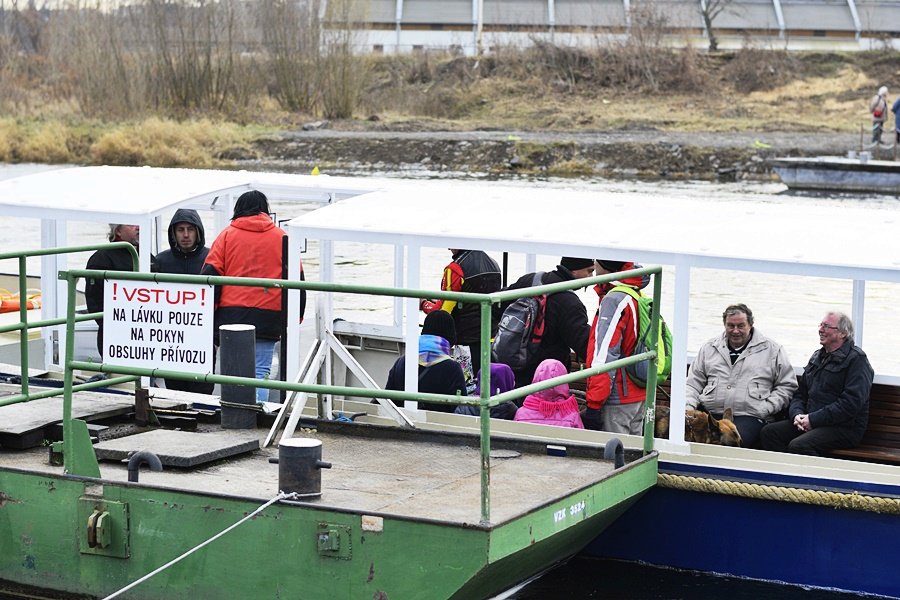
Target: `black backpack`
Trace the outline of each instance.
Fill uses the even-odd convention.
[[[540,345],[544,331],[547,295],[520,298],[511,303],[503,312],[497,333],[492,344],[492,362],[504,363],[514,370],[520,370],[528,364]],[[532,286],[542,285],[541,279],[544,273],[540,272],[534,274]]]

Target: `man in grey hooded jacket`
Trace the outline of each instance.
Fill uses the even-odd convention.
[[[159,253],[156,258],[158,272],[162,273],[199,275],[210,248],[205,246],[205,230],[201,219],[196,210],[180,208],[175,213],[170,222],[168,229],[168,238],[170,249]],[[209,394],[213,392],[214,384],[202,382],[166,379],[165,384],[167,389]]]

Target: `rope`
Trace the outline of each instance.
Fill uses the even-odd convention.
[[[737,496],[750,498],[824,506],[836,508],[872,512],[883,514],[900,514],[900,499],[859,494],[858,492],[847,493],[740,482],[660,473],[658,477],[658,485],[667,488]]]
[[[251,519],[276,502],[283,499],[293,498],[297,495],[293,493],[278,492],[279,494],[239,521],[172,560],[121,589],[105,597],[103,600],[110,600],[133,588],[175,564],[239,526],[247,521]]]

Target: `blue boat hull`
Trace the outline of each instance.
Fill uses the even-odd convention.
[[[637,561],[658,565],[802,585],[900,597],[900,570],[897,566],[897,551],[900,546],[900,516],[864,511],[673,489],[656,486],[583,551],[590,556]],[[795,487],[807,489],[824,488],[822,480],[793,478],[788,482],[769,479],[767,483],[789,483]],[[856,486],[857,491],[870,491],[887,496],[900,493],[894,486],[874,486],[882,489],[863,490]],[[679,466],[660,464],[660,471],[679,472]],[[733,480],[732,473],[720,472],[719,476]],[[828,489],[834,489],[834,482],[828,482]]]

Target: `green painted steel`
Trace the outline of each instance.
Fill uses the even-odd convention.
[[[380,530],[363,530],[362,513],[329,511],[312,505],[276,504],[203,549],[130,590],[126,597],[135,600],[194,600],[199,597],[241,600],[249,598],[389,598],[400,599],[481,598],[499,591],[577,552],[655,483],[656,457],[655,453],[619,471],[616,475],[507,523],[492,527],[467,527],[381,516]],[[227,498],[73,477],[41,475],[0,469],[0,490],[4,491],[0,520],[0,579],[51,590],[104,596],[113,593],[242,519],[268,499]],[[87,518],[95,511],[108,514],[108,547],[87,548]],[[321,547],[322,532],[341,532],[337,550]]]
[[[588,278],[572,282],[563,282],[519,290],[512,290],[490,294],[451,292],[430,293],[426,290],[414,290],[350,284],[323,283],[275,279],[116,272],[116,278],[134,281],[153,281],[215,285],[231,285],[313,290],[397,297],[430,297],[476,303],[481,307],[481,357],[489,359],[482,364],[489,364],[490,308],[495,303],[536,293],[551,293],[614,281],[622,277],[621,273]],[[490,395],[490,369],[482,369],[481,382],[482,396],[476,400],[480,408],[481,452],[481,523],[490,523],[490,427],[489,408],[509,399],[516,398],[563,383],[583,379],[589,376],[613,370],[644,360],[657,361],[656,347],[651,347],[647,352],[585,369],[577,373],[565,375],[494,396]],[[206,374],[201,380],[213,383],[261,387],[311,393],[457,404],[476,403],[474,399],[467,402],[460,396],[295,383]],[[200,380],[197,376],[187,376],[176,371],[119,366],[107,364],[98,365],[74,360],[73,346],[66,345],[66,407],[71,405],[71,370],[76,369],[121,373],[139,376]],[[106,277],[108,272],[76,269],[58,274],[68,280],[69,294],[67,340],[74,338],[74,283],[80,277]],[[650,402],[646,405],[645,432],[645,452],[651,452],[652,446],[652,418],[655,404],[656,377],[650,376],[646,393]],[[656,278],[655,295],[657,300],[661,289],[661,267],[645,267],[627,272],[629,277],[651,274]],[[654,325],[659,326],[658,314]]]
[[[492,523],[490,516],[490,409],[510,396],[490,396],[489,369],[482,370],[481,396],[466,403],[478,403],[481,415],[481,519],[479,525],[464,525],[379,514],[370,515],[309,504],[276,503],[218,539],[127,592],[127,598],[138,600],[195,600],[198,596],[228,599],[263,598],[457,598],[476,599],[496,593],[577,552],[657,481],[657,455],[651,452],[593,484],[506,522]],[[177,372],[74,361],[75,281],[84,276],[105,277],[113,272],[75,270],[59,274],[68,281],[67,329],[63,411],[65,474],[50,475],[0,468],[0,580],[69,593],[102,596],[112,594],[237,523],[271,500],[267,498],[238,498],[102,480],[85,424],[71,418],[74,368],[121,373],[128,377],[155,376],[194,379]],[[114,272],[116,279],[261,286],[408,297],[435,297],[481,304],[482,364],[488,364],[491,304],[522,295],[520,290],[487,295],[275,280]],[[352,396],[461,403],[461,397],[302,384],[208,375],[206,381]],[[521,389],[528,393],[657,356],[656,350]],[[607,276],[537,288],[542,292],[559,291],[612,280]],[[633,271],[660,276],[659,267]]]
[[[21,393],[12,397],[4,398],[0,406],[25,401],[62,394],[62,390],[55,390],[37,395],[29,394],[29,383],[27,374],[29,366],[27,330],[48,326],[60,325],[66,323],[68,319],[52,319],[29,322],[27,316],[27,304],[24,300],[27,296],[27,281],[26,258],[32,257],[65,254],[98,250],[102,248],[125,248],[132,254],[133,267],[136,272],[139,267],[139,260],[135,247],[127,242],[112,242],[112,243],[81,246],[72,246],[56,248],[46,248],[34,250],[0,253],[0,260],[18,258],[18,283],[20,304],[19,309],[20,322],[0,327],[0,333],[19,331],[20,335],[20,341]],[[79,322],[102,316],[99,312],[77,318]]]

